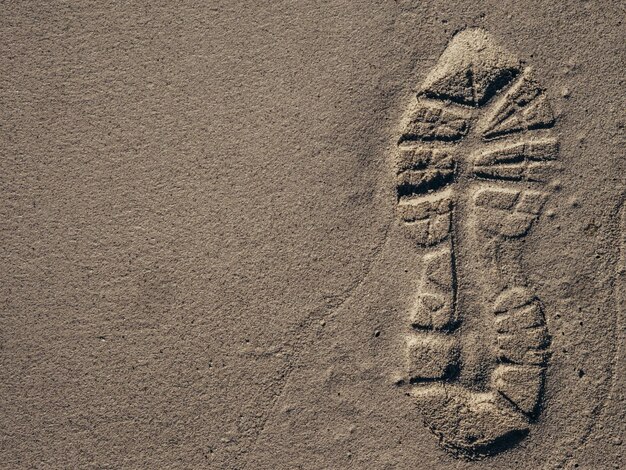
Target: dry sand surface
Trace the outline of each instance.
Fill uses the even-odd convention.
[[[119,469],[626,469],[625,333],[626,293],[626,3],[606,0],[588,1],[235,1],[128,2],[80,1],[2,1],[0,20],[2,78],[0,82],[1,156],[0,467],[8,469],[86,468]]]

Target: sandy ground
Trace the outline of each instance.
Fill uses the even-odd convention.
[[[120,2],[3,2],[0,17],[2,76],[0,83],[2,210],[0,348],[0,468],[421,469],[626,469],[624,352],[626,303],[625,114],[626,27],[624,6],[611,1],[504,1]],[[507,96],[528,67],[550,103],[553,121],[536,126],[541,137],[559,142],[542,207],[508,246],[513,281],[529,286],[542,308],[538,327],[549,336],[540,349],[545,358],[533,365],[542,380],[523,379],[510,394],[541,386],[535,396],[503,399],[503,385],[491,385],[496,368],[513,366],[497,350],[491,310],[478,286],[512,287],[480,263],[490,241],[506,235],[473,235],[503,222],[507,211],[482,219],[460,195],[451,228],[429,240],[406,237],[398,207],[398,140],[443,142],[440,131],[425,140],[422,128],[406,131],[420,98],[466,117]],[[458,323],[444,331],[460,341],[441,382],[436,371],[449,349],[407,352],[407,337],[439,334],[432,324],[411,323],[410,317],[425,288],[427,260],[438,248],[455,255],[449,273]],[[484,144],[469,131],[454,158],[460,163],[437,170],[473,171],[464,162]],[[417,392],[440,383],[449,395],[444,403],[420,399]],[[464,31],[485,31],[488,41],[473,36],[447,56],[441,56]],[[470,63],[473,85],[449,76]],[[534,135],[533,125],[521,126],[520,135]],[[426,185],[425,197],[442,189]]]

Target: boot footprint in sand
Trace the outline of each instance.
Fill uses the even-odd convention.
[[[462,31],[454,37],[422,85],[403,122],[396,153],[397,185],[397,211],[402,231],[417,245],[426,248],[415,304],[407,314],[406,366],[404,383],[408,394],[417,402],[426,424],[448,450],[473,457],[494,453],[517,442],[527,434],[539,411],[550,340],[545,322],[544,307],[527,280],[520,262],[524,239],[540,215],[549,194],[546,184],[554,170],[559,145],[550,132],[555,120],[546,95],[533,76],[533,71],[500,47],[488,33],[475,29]]]

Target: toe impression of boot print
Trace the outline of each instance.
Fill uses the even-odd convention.
[[[404,120],[396,151],[397,212],[402,231],[418,246],[425,248],[422,273],[416,273],[417,296],[407,316],[406,363],[404,389],[417,404],[426,424],[447,450],[472,458],[493,454],[516,444],[527,435],[539,415],[550,344],[543,305],[526,278],[520,259],[526,237],[539,217],[550,193],[547,184],[556,167],[558,144],[551,131],[555,121],[545,91],[537,83],[532,69],[498,46],[493,37],[481,29],[467,29],[455,35],[421,87]]]

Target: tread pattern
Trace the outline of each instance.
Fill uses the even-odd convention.
[[[408,313],[409,330],[406,339],[406,378],[401,382],[410,387],[408,393],[419,403],[426,424],[447,450],[470,457],[489,455],[515,444],[529,433],[531,424],[539,413],[549,355],[550,341],[543,304],[524,280],[504,284],[486,303],[495,331],[493,350],[495,365],[486,392],[470,389],[457,380],[464,362],[459,326],[463,323],[463,312],[458,312],[456,256],[464,250],[515,249],[517,240],[528,235],[539,218],[550,195],[545,186],[554,173],[559,150],[557,140],[549,134],[555,122],[546,91],[539,86],[532,70],[496,44],[492,36],[480,29],[468,29],[454,36],[435,67],[425,79],[410,109],[397,142],[396,163],[397,212],[402,231],[418,246],[426,249],[416,298]],[[456,233],[460,225],[470,222],[475,241],[460,247]],[[496,256],[493,263],[498,272],[519,271],[519,267],[507,266]],[[465,140],[479,143],[464,151]]]

